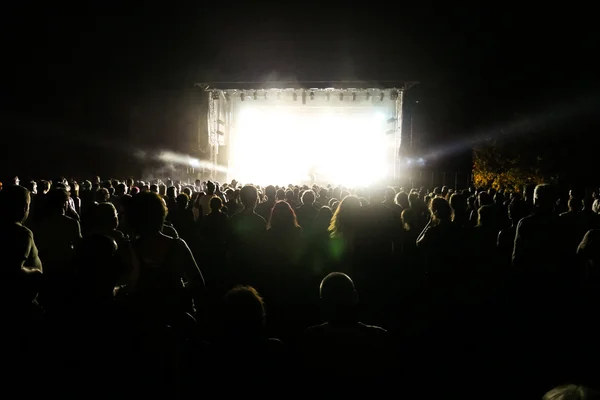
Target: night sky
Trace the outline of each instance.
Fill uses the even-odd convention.
[[[410,90],[410,102],[419,101],[420,130],[427,133],[429,142],[438,145],[454,143],[510,123],[517,116],[534,116],[563,112],[559,126],[577,126],[578,139],[592,141],[591,114],[598,87],[596,54],[598,47],[591,13],[583,9],[569,9],[568,5],[525,9],[522,4],[497,3],[484,8],[453,3],[440,7],[413,3],[409,5],[378,2],[311,3],[299,2],[277,6],[232,3],[218,8],[197,2],[183,7],[161,2],[160,7],[90,6],[86,13],[53,4],[45,9],[29,5],[2,13],[4,79],[2,92],[3,140],[0,167],[4,174],[43,174],[44,168],[63,168],[65,176],[80,168],[87,173],[96,165],[118,163],[105,161],[108,144],[128,142],[129,109],[141,99],[187,88],[201,81],[329,80],[420,81],[420,85]]]

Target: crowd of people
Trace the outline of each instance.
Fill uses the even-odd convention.
[[[256,391],[258,395],[310,395],[325,387],[353,392],[365,385],[365,394],[475,398],[540,398],[547,391],[546,399],[592,398],[588,387],[597,386],[600,326],[594,316],[600,301],[600,191],[572,190],[566,194],[549,185],[528,186],[521,192],[472,187],[464,190],[388,187],[352,188],[314,185],[264,186],[236,183],[113,180],[96,179],[79,183],[60,179],[6,183],[0,190],[0,241],[5,378],[26,396],[53,393],[63,397],[100,396],[181,397]]]

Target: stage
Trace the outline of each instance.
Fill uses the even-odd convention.
[[[346,82],[310,82],[282,83],[210,83],[198,84],[208,95],[208,137],[210,173],[214,179],[221,181],[237,180],[244,183],[286,185],[291,183],[310,182],[362,186],[374,181],[396,181],[399,171],[399,154],[402,141],[402,107],[404,92],[413,84],[376,85],[372,83]]]

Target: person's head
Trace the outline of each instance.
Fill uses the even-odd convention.
[[[385,190],[384,195],[385,201],[390,203],[395,201],[396,193],[395,189],[392,187],[387,187]]]
[[[30,192],[24,187],[16,185],[11,185],[3,188],[0,192],[0,219],[3,222],[12,223],[16,222],[21,223],[27,219],[29,213],[30,199]]]
[[[31,180],[32,181],[27,181],[24,185],[25,188],[29,190],[30,194],[37,194],[37,184],[35,181]]]
[[[108,202],[109,203],[101,203],[97,205],[94,209],[93,220],[94,226],[97,230],[102,232],[116,230],[119,223],[117,211],[112,203]]]
[[[571,197],[568,201],[568,207],[570,211],[577,212],[582,210],[583,204],[582,200],[579,198]]]
[[[95,201],[99,203],[108,202],[110,198],[110,194],[107,188],[101,188],[95,192]]]
[[[547,211],[551,211],[554,206],[554,202],[553,191],[551,186],[547,184],[540,184],[535,187],[533,198],[533,202],[535,207],[541,210]]]
[[[258,199],[258,192],[256,187],[252,185],[245,185],[240,191],[240,198],[241,202],[245,209],[251,209],[253,210],[256,206]]]
[[[209,195],[214,193],[216,189],[216,185],[212,181],[208,181],[206,184],[207,192]]]
[[[297,220],[296,215],[294,211],[288,203],[283,201],[276,202],[271,211],[267,229],[287,229],[296,228],[299,226]]]
[[[218,196],[213,196],[210,200],[209,205],[211,212],[216,213],[220,212],[223,206],[222,201]]]
[[[488,193],[489,192],[483,192],[483,191],[478,194],[479,207],[480,206],[492,205],[493,203],[493,196]]]
[[[137,235],[146,235],[158,233],[162,230],[167,213],[166,205],[163,199],[155,193],[149,192],[142,192],[132,198],[132,201],[128,216],[128,225]]]
[[[409,196],[406,192],[402,191],[396,194],[394,202],[398,205],[402,207],[402,209],[406,209],[410,207],[409,200]]]
[[[333,215],[329,229],[332,237],[337,237],[347,232],[354,232],[358,227],[358,222],[361,209],[361,202],[359,198],[355,196],[346,196],[337,207]]]
[[[483,206],[478,209],[478,225],[481,226],[492,226],[494,222],[495,211],[493,207],[490,205],[485,205],[487,206]]]
[[[509,217],[514,224],[518,223],[522,219],[526,217],[528,213],[528,205],[524,200],[520,199],[513,199],[509,205],[508,209],[508,213]]]
[[[414,208],[422,204],[419,193],[415,192],[411,192],[408,197],[409,205],[410,208]]]
[[[313,205],[315,201],[315,192],[312,190],[307,190],[303,192],[301,199],[302,204],[307,205]]]
[[[536,186],[533,184],[526,184],[523,191],[524,193],[524,200],[529,204],[533,204],[534,194],[534,193]]]
[[[338,319],[342,320],[353,317],[358,303],[358,296],[352,279],[346,274],[339,272],[334,272],[327,275],[322,281],[320,285],[320,299],[327,318],[330,320],[334,320]]]
[[[157,193],[158,193],[158,185],[156,184],[151,184],[150,187],[150,192]]]
[[[333,214],[333,212],[330,207],[326,206],[322,206],[317,213],[314,224],[315,228],[321,231],[325,232],[329,228]]]
[[[293,201],[294,199],[294,192],[291,190],[287,190],[285,193],[285,200],[288,201]]]
[[[51,189],[47,194],[45,200],[45,210],[50,214],[64,214],[66,211],[69,199],[69,193],[64,189]]]
[[[418,216],[415,210],[410,208],[407,208],[402,211],[401,215],[403,226],[406,231],[411,231],[417,227],[418,223]]]
[[[460,215],[465,213],[467,208],[467,202],[464,196],[460,193],[455,193],[450,196],[450,205],[453,212],[453,216]]]
[[[432,217],[435,221],[450,221],[452,213],[450,206],[447,200],[440,197],[436,197],[431,200],[430,205],[430,210]]]
[[[553,389],[548,392],[543,396],[543,400],[596,400],[599,398],[598,393],[593,392],[586,388],[578,385],[571,384],[557,387]]]
[[[189,196],[186,193],[182,193],[177,196],[176,201],[177,205],[179,209],[185,209],[187,208],[190,201],[190,200]]]
[[[249,338],[262,336],[265,324],[265,320],[266,314],[264,301],[257,291],[252,286],[238,286],[228,291],[224,299],[223,309],[221,315],[223,319],[223,325],[226,335],[231,336],[239,336]]]
[[[173,186],[169,186],[167,189],[166,196],[167,197],[171,199],[175,199],[177,196],[177,188]]]
[[[278,189],[276,192],[276,200],[279,201],[285,200],[285,190],[283,189]]]

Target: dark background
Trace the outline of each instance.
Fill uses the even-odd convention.
[[[192,138],[183,136],[168,122],[156,123],[156,115],[171,114],[169,121],[182,120],[180,113],[191,123],[190,111],[182,111],[195,82],[215,81],[322,80],[420,81],[407,95],[406,114],[413,116],[413,133],[424,155],[436,155],[440,169],[463,170],[470,168],[470,148],[475,140],[509,130],[555,152],[556,164],[572,175],[588,174],[595,165],[598,95],[595,22],[592,11],[562,3],[549,7],[529,7],[522,3],[485,5],[454,3],[435,8],[425,3],[282,3],[278,6],[250,3],[223,3],[218,7],[198,2],[180,5],[138,6],[92,4],[76,10],[70,5],[9,5],[2,14],[3,62],[1,176],[128,174],[139,171],[140,164],[133,155],[138,148],[185,148]],[[148,115],[146,127],[132,126],[132,114]]]

